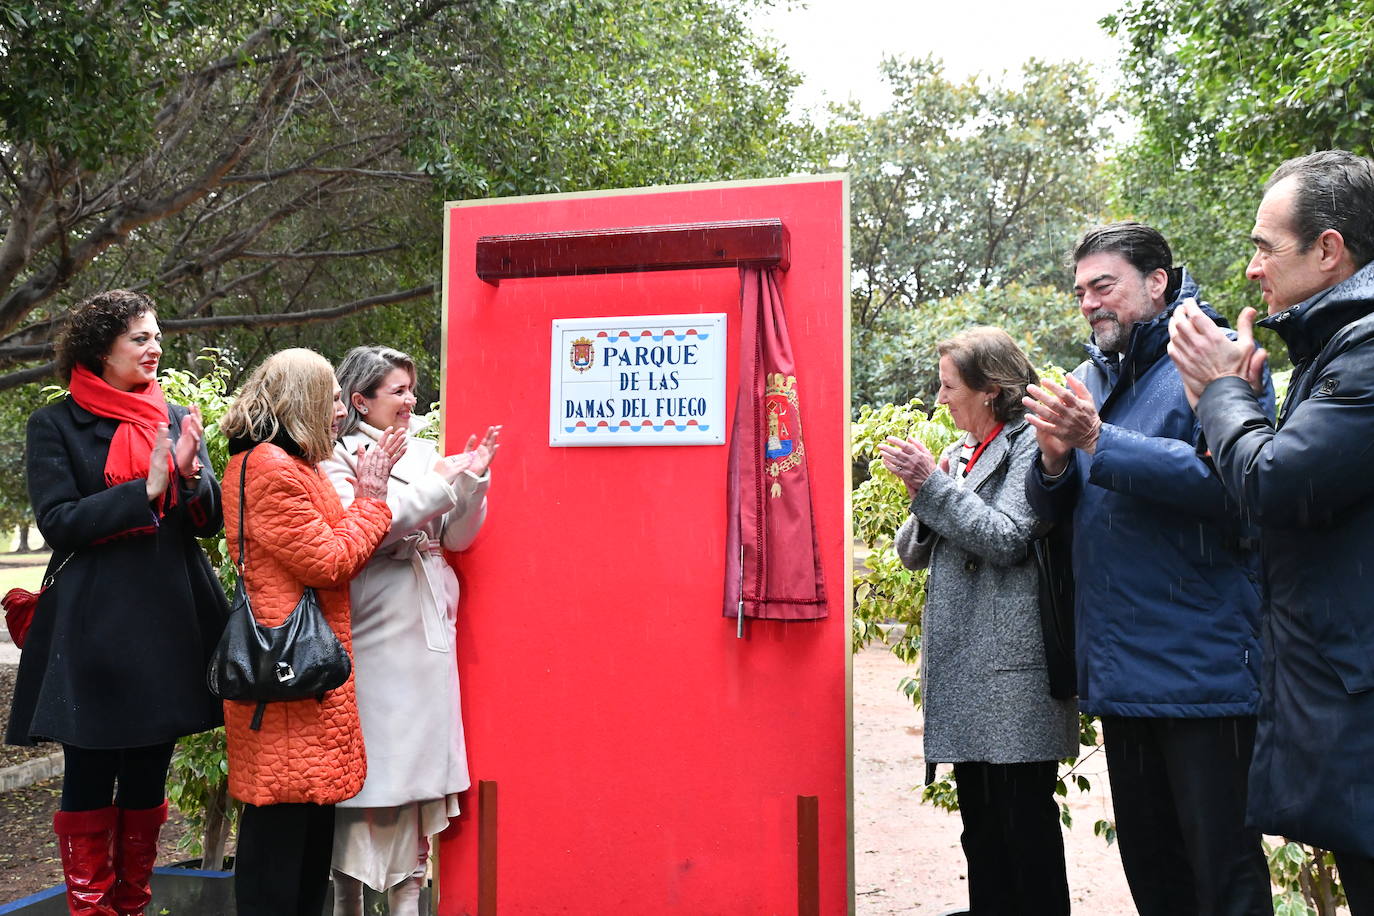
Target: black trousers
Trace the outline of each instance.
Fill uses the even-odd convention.
[[[1352,916],[1374,916],[1374,859],[1358,855],[1335,852],[1335,856],[1339,877],[1348,899],[1348,905]]]
[[[1058,763],[1054,760],[1006,764],[967,762],[954,764],[958,801],[964,829],[960,839],[967,859],[970,912],[974,916],[1068,916],[1070,906],[1059,812],[1054,793]]]
[[[1121,858],[1132,897],[1141,916],[1271,916],[1272,906],[1270,883],[1259,830],[1245,826],[1247,782],[1255,731],[1254,717],[1190,718],[1101,717]]]
[[[332,852],[335,814],[333,806],[302,803],[289,803],[265,806],[243,805],[235,863],[234,887],[238,916],[320,916],[324,908]]]
[[[126,810],[138,810],[158,807],[164,802],[167,773],[175,744],[169,743],[147,747],[120,749],[86,749],[64,744],[64,771],[60,809],[67,812],[88,811],[108,807],[113,803]]]

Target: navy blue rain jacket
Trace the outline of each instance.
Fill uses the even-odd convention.
[[[1094,455],[1072,451],[1068,471],[1056,481],[1046,482],[1039,457],[1027,474],[1027,497],[1037,516],[1056,523],[1072,517],[1079,707],[1086,713],[1149,717],[1203,717],[1249,715],[1258,711],[1260,602],[1256,529],[1245,523],[1207,458],[1198,454],[1200,428],[1188,403],[1178,371],[1167,355],[1168,319],[1179,302],[1199,296],[1197,286],[1185,271],[1178,296],[1158,317],[1135,325],[1119,366],[1093,344],[1086,345],[1089,358],[1072,373],[1091,391],[1103,422]],[[1266,374],[1264,403],[1273,417],[1274,396]],[[1228,325],[1204,303],[1203,309],[1220,327]]]
[[[1374,583],[1374,265],[1367,265],[1345,281],[1261,322],[1284,338],[1295,366],[1277,431],[1242,380],[1223,378],[1209,384],[1197,407],[1223,481],[1261,525],[1266,587],[1264,690],[1249,782],[1250,822],[1267,832],[1357,856],[1374,857]]]

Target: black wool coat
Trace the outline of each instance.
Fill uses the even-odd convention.
[[[164,743],[222,724],[222,705],[206,687],[206,665],[229,613],[226,598],[196,537],[209,537],[222,529],[221,493],[202,442],[200,481],[188,483],[177,478],[177,502],[159,521],[148,503],[143,479],[108,487],[103,471],[117,421],[93,415],[69,398],[36,411],[28,421],[26,461],[28,487],[39,530],[53,549],[50,572],[70,553],[75,553],[41,598],[22,654],[5,741],[25,746],[47,739],[90,749],[132,748]],[[174,438],[187,409],[172,404],[170,420]]]

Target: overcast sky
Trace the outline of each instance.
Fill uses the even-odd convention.
[[[880,112],[888,99],[877,68],[884,55],[915,57],[933,53],[945,60],[947,76],[957,80],[976,73],[997,76],[1007,71],[1015,75],[1030,56],[1050,61],[1087,60],[1103,85],[1114,78],[1118,42],[1101,30],[1096,21],[1119,8],[1120,0],[940,0],[807,0],[780,0],[778,7],[756,19],[755,28],[782,41],[795,68],[806,77],[797,99],[804,108],[855,97],[869,114]]]

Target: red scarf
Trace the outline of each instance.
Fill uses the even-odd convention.
[[[78,364],[73,370],[69,387],[70,394],[79,406],[95,415],[120,421],[111,441],[104,472],[105,480],[111,486],[138,479],[146,479],[149,473],[150,457],[156,438],[158,424],[169,424],[168,405],[155,379],[138,390],[125,392],[115,388],[82,366]],[[175,504],[176,488],[174,475],[164,494],[158,514],[162,515],[165,507]],[[173,458],[168,455],[169,475],[178,473]]]
[[[989,443],[994,440],[1004,427],[1005,422],[998,424],[983,440],[972,447],[972,454],[963,470],[964,477],[970,474],[974,465],[978,459],[985,450]]]

